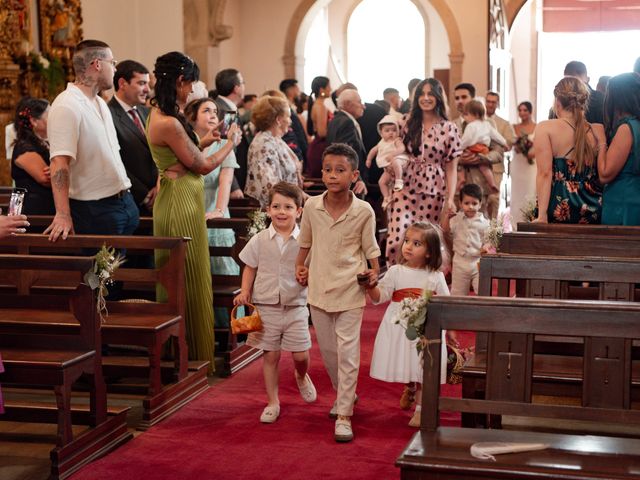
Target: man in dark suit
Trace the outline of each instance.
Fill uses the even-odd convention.
[[[151,155],[145,134],[144,128],[149,112],[145,104],[149,91],[149,72],[145,66],[133,60],[128,60],[118,63],[114,76],[114,84],[115,94],[108,104],[113,120],[120,146],[120,154],[128,176],[132,184],[131,191],[141,216],[150,216],[157,191],[156,185],[158,176],[157,168]]]
[[[296,111],[296,103],[301,93],[300,88],[296,79],[286,79],[280,82],[279,89],[285,95],[290,105],[291,121],[291,126],[288,132],[285,133],[282,138],[294,152],[301,162],[306,166],[306,152],[308,147],[308,143],[306,133]]]
[[[361,177],[365,182],[368,180],[368,170],[365,164],[367,155],[363,141],[361,128],[357,121],[364,113],[365,107],[357,90],[349,89],[345,89],[338,95],[337,102],[338,109],[333,118],[329,123],[327,129],[327,141],[329,144],[338,143],[345,143],[352,147],[358,155],[359,161],[359,169]]]
[[[564,75],[578,78],[586,85],[590,93],[588,105],[586,113],[586,120],[590,123],[604,123],[604,93],[592,89],[589,84],[589,77],[587,73],[587,69],[584,63],[577,61],[571,61],[565,66]]]
[[[215,80],[215,90],[209,92],[209,97],[212,98],[217,107],[217,113],[219,121],[223,121],[225,114],[230,113],[236,115],[234,121],[239,122],[238,110],[238,106],[243,100],[245,93],[245,83],[242,75],[237,69],[231,68],[220,70],[216,75]],[[241,191],[244,187],[246,181],[247,169],[247,159],[249,143],[244,134],[242,140],[235,150],[236,159],[241,168],[234,170],[234,180],[231,189],[231,198],[241,197]]]
[[[378,123],[386,114],[385,110],[377,104],[373,103],[365,103],[365,109],[363,114],[358,120],[361,129],[364,146],[367,153],[375,146],[377,145],[381,138],[378,129]],[[383,170],[379,168],[374,161],[369,170],[369,183],[376,183],[382,174]]]

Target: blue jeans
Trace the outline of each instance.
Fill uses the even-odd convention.
[[[75,234],[114,235],[132,235],[138,227],[139,221],[139,211],[131,193],[127,191],[120,196],[116,195],[102,199],[89,201],[70,200],[70,204]]]

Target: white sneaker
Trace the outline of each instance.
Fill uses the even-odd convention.
[[[394,181],[394,185],[393,190],[397,192],[402,190],[404,188],[404,184],[402,179],[397,179]]]
[[[299,376],[295,370],[294,371],[295,377],[297,385],[299,389],[301,396],[305,402],[310,403],[316,401],[317,397],[317,391],[308,374],[305,374],[304,379],[300,380]]]
[[[351,421],[347,419],[338,419],[335,423],[334,437],[336,442],[350,442],[354,437],[352,428]]]

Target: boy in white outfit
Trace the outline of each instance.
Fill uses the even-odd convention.
[[[301,214],[303,193],[297,186],[286,182],[280,182],[270,189],[267,211],[271,219],[271,226],[251,238],[240,254],[240,258],[245,265],[242,277],[241,293],[234,298],[234,305],[243,305],[251,302],[256,306],[263,322],[263,331],[249,333],[246,344],[264,350],[263,361],[263,370],[268,402],[260,418],[261,423],[272,423],[276,421],[280,412],[278,393],[278,365],[282,349],[292,352],[295,368],[295,378],[303,401],[312,402],[317,398],[316,390],[308,374],[311,341],[308,324],[309,313],[307,307],[307,288],[297,283],[295,275],[295,263],[300,249],[298,244],[299,228],[296,223]]]
[[[482,190],[477,184],[465,184],[460,191],[460,210],[452,218],[444,217],[442,226],[445,232],[453,235],[453,259],[451,295],[467,296],[471,285],[475,292],[478,293],[478,264],[483,248],[485,234],[489,226],[489,222],[480,211],[482,199]]]
[[[489,153],[489,146],[492,140],[506,149],[507,144],[504,138],[496,129],[491,122],[485,119],[485,108],[483,104],[476,100],[472,100],[464,106],[463,113],[463,117],[466,124],[461,140],[461,148],[482,157]],[[483,163],[478,166],[481,173],[485,179],[492,193],[499,193],[500,191],[494,180],[493,171],[489,160],[487,158],[487,163]],[[464,168],[458,171],[458,190],[465,182]]]

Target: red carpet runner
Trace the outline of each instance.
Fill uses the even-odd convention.
[[[312,404],[303,403],[296,386],[290,354],[282,354],[280,391],[281,413],[276,424],[266,425],[259,423],[259,416],[266,402],[262,379],[262,363],[257,361],[231,378],[213,387],[171,417],[107,456],[89,465],[73,476],[73,480],[103,479],[128,480],[151,479],[157,480],[296,479],[371,479],[382,480],[399,478],[399,470],[394,467],[395,460],[416,430],[407,425],[412,412],[399,410],[398,402],[403,387],[374,380],[368,376],[374,338],[386,306],[367,306],[362,328],[362,357],[358,389],[359,399],[353,418],[355,440],[348,444],[337,444],[333,438],[334,423],[327,415],[335,397],[314,340],[310,374],[318,390],[318,401]],[[446,385],[443,393],[448,396],[460,396],[460,386]],[[443,424],[458,422],[460,417],[452,415],[443,419]]]

